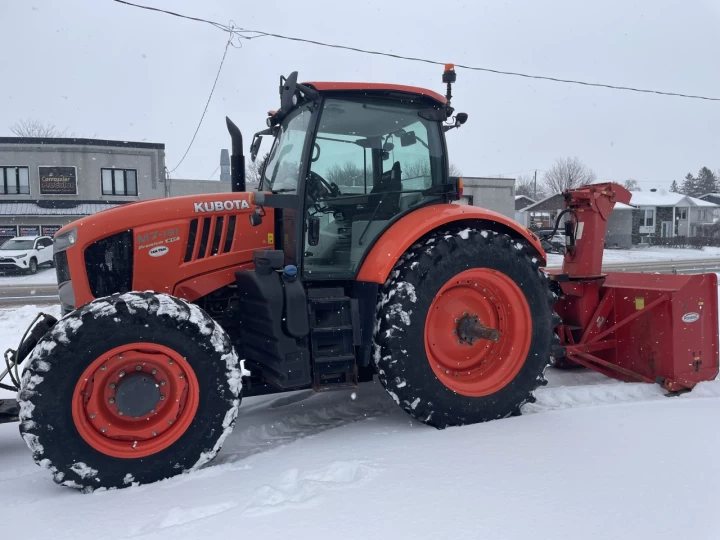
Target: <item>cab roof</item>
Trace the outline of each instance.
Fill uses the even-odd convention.
[[[309,86],[321,92],[326,91],[365,91],[369,92],[378,91],[386,91],[399,92],[423,96],[427,97],[444,106],[447,102],[447,98],[434,91],[419,87],[403,85],[379,83],[347,82],[305,82],[304,85]]]

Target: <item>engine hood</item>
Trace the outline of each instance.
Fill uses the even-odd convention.
[[[132,290],[150,290],[180,295],[190,300],[233,282],[234,271],[251,263],[255,249],[274,249],[274,220],[271,207],[265,209],[267,215],[259,226],[251,226],[249,218],[256,208],[250,202],[249,193],[236,192],[160,199],[138,202],[107,210],[79,220],[63,228],[58,234],[74,228],[77,232],[77,242],[67,250],[71,277],[79,305],[94,298],[91,284],[100,279],[97,274],[104,272],[112,273],[112,264],[105,268],[103,261],[116,257],[132,259]],[[93,256],[96,263],[86,266],[85,253]]]

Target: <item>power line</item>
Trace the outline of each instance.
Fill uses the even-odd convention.
[[[209,175],[208,180],[212,180],[214,176],[217,172],[220,169],[221,165],[218,165],[216,169],[215,169],[211,175]]]
[[[209,95],[203,112],[194,134],[184,154],[178,164],[169,172],[171,173],[178,169],[188,154],[194,143],[207,111],[216,87],[229,47],[232,41],[233,34],[231,30],[230,35],[225,47],[221,62],[216,75],[211,91]],[[120,2],[121,0],[115,0]]]
[[[209,24],[232,35],[237,35],[239,39],[253,39],[259,37],[271,37],[279,39],[310,44],[330,48],[347,50],[364,54],[388,57],[403,60],[444,66],[445,62],[428,59],[342,45],[290,36],[257,30],[229,26],[205,19],[188,16],[178,13],[133,3],[125,0],[113,0],[116,2],[135,7],[162,13],[198,22]],[[502,75],[549,81],[554,82],[602,88],[623,91],[627,91],[710,101],[720,101],[720,98],[648,89],[591,82],[547,76],[538,75],[459,64],[454,65],[464,69]],[[257,34],[253,36],[245,35],[249,33]]]

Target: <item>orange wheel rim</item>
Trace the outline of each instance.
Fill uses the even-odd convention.
[[[199,385],[195,374],[185,357],[168,347],[151,343],[133,343],[110,350],[93,361],[85,370],[76,384],[72,400],[72,415],[75,426],[83,440],[96,450],[106,455],[119,458],[137,458],[149,456],[168,448],[184,434],[194,419],[199,403]]]
[[[529,351],[532,337],[532,319],[526,298],[516,283],[505,274],[488,268],[477,268],[464,271],[455,276],[442,287],[433,300],[426,318],[424,335],[427,358],[435,375],[447,388],[461,395],[476,397],[490,395],[500,390],[513,380],[522,367]],[[475,337],[479,331],[486,337]]]

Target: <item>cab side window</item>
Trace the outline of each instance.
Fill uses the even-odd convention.
[[[306,191],[307,200],[306,233],[302,272],[308,277],[351,276],[357,271],[365,253],[388,224],[424,201],[423,190],[442,183],[444,179],[440,124],[423,118],[417,113],[428,105],[410,101],[353,99],[327,99],[323,106],[311,159]],[[314,230],[312,239],[308,234]]]

